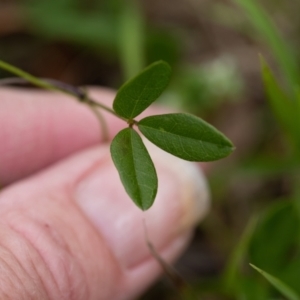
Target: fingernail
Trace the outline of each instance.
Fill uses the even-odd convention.
[[[154,204],[148,211],[142,212],[131,200],[127,195],[121,183],[117,172],[112,162],[108,150],[107,157],[103,164],[82,178],[75,189],[75,198],[79,206],[108,244],[117,259],[124,268],[130,269],[151,257],[147,244],[143,223],[145,219],[149,238],[158,252],[172,244],[174,240],[184,234],[205,216],[209,207],[209,198],[207,186],[204,176],[195,164],[183,161],[168,154],[153,146],[146,145],[156,167],[159,181],[158,193]]]

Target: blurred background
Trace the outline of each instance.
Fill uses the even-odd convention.
[[[212,195],[212,208],[205,221],[199,224],[191,246],[177,264],[176,268],[186,281],[189,290],[184,299],[222,300],[231,299],[252,300],[287,299],[263,277],[249,266],[250,262],[278,278],[299,295],[300,291],[300,183],[300,93],[298,85],[300,81],[299,61],[300,29],[300,1],[266,0],[139,0],[30,0],[24,1],[0,0],[0,58],[37,76],[56,79],[75,85],[99,85],[116,89],[127,79],[134,75],[151,62],[162,59],[168,62],[173,68],[173,77],[168,89],[159,99],[162,103],[196,114],[212,124],[226,134],[236,146],[236,151],[229,157],[221,161],[209,164],[208,178]],[[178,292],[164,277],[139,299],[177,299]],[[0,70],[0,79],[12,75]],[[270,68],[259,57],[260,53]]]

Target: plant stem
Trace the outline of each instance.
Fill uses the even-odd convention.
[[[91,98],[87,96],[85,99],[81,98],[78,98],[80,102],[86,103],[86,104],[95,106],[100,108],[112,114],[118,118],[124,120],[122,121],[128,122],[128,120],[127,119],[120,116],[116,114],[113,110],[101,103],[96,101]]]
[[[49,83],[48,83],[43,80],[39,79],[24,71],[9,64],[5,62],[0,60],[0,67],[5,70],[22,78],[36,86],[46,89],[51,90],[58,90],[58,89]],[[68,94],[72,94],[70,93],[68,92]]]
[[[90,107],[93,107],[93,112],[96,106],[110,113],[126,122],[129,121],[128,120],[116,114],[113,110],[101,103],[96,101],[89,97],[87,95],[81,88],[77,88],[73,86],[66,84],[56,80],[48,79],[40,79],[24,71],[5,62],[0,60],[0,68],[5,70],[22,78],[11,78],[2,80],[2,83],[6,84],[17,83],[24,83],[28,82],[35,86],[45,89],[55,91],[61,92],[68,95],[75,97],[79,101],[86,104]]]
[[[102,114],[97,108],[97,107],[94,103],[94,101],[90,101],[88,98],[88,93],[86,88],[81,88],[82,96],[84,96],[79,98],[80,100],[81,98],[83,102],[87,104],[92,111],[93,111],[99,122],[101,127],[102,127],[103,137],[103,141],[106,142],[109,140],[109,134],[108,130],[107,125],[104,118]]]
[[[103,136],[103,140],[104,142],[108,142],[109,138],[108,130],[107,125],[103,116],[99,110],[97,110],[97,108],[92,105],[89,105],[90,109],[93,111],[99,122],[102,128]]]

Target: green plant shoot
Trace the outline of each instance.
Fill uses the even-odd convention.
[[[120,131],[112,141],[110,149],[112,159],[117,169],[122,183],[128,195],[141,210],[148,210],[154,203],[158,187],[158,181],[156,171],[150,156],[139,134],[133,127],[136,126],[145,137],[157,146],[170,154],[189,161],[214,161],[228,156],[234,149],[233,144],[218,130],[198,117],[184,113],[169,114],[150,116],[138,121],[134,119],[153,103],[162,93],[168,85],[171,75],[171,68],[166,62],[160,61],[153,63],[139,74],[121,86],[114,100],[112,109],[90,98],[83,93],[82,89],[74,87],[52,80],[41,80],[15,67],[0,61],[0,67],[39,87],[62,92],[77,98],[81,102],[88,105],[95,112],[96,108],[104,109],[127,123],[128,127]],[[100,115],[96,113],[101,124],[104,124]]]

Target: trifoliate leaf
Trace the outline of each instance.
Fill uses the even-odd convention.
[[[201,119],[189,114],[181,113],[176,113],[174,114],[166,114],[147,117],[138,122],[138,127],[147,139],[162,149],[176,156],[189,161],[211,161],[223,158],[229,155],[234,149],[232,143],[220,132],[212,126]]]
[[[118,133],[112,141],[110,150],[113,161],[119,173],[120,178],[127,193],[135,203],[139,207],[143,210],[146,210],[150,208],[154,201],[157,191],[158,182],[155,168],[147,150],[139,134],[133,128],[126,128]]]
[[[118,115],[127,119],[132,119],[138,115],[142,112],[152,103],[159,97],[166,87],[168,85],[171,74],[171,69],[169,65],[163,61],[159,61],[154,63],[149,66],[143,71],[135,77],[124,84],[118,91],[113,104],[113,108]]]

